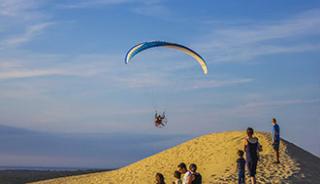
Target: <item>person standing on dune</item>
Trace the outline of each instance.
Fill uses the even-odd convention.
[[[279,156],[280,139],[280,128],[278,124],[277,125],[277,121],[276,118],[273,118],[272,121],[273,128],[272,129],[272,144],[274,151],[275,149],[276,157],[276,163],[278,164],[280,163]]]
[[[258,138],[253,136],[254,132],[253,128],[249,128],[251,127],[247,128],[247,137],[245,138],[244,145],[244,151],[246,154],[246,161],[250,178],[251,182],[251,184],[256,184],[256,176],[255,178],[257,165],[259,158],[259,151],[262,151],[262,147],[259,143]]]

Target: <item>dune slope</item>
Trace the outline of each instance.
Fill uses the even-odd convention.
[[[172,183],[173,179],[173,173],[180,162],[185,162],[186,164],[197,163],[199,172],[202,174],[204,183],[236,183],[236,174],[235,172],[237,155],[236,153],[238,149],[243,149],[243,139],[245,136],[244,132],[233,131],[235,132],[227,132],[205,135],[186,142],[123,168],[109,172],[96,173],[62,178],[38,182],[42,184],[58,184],[63,183],[74,184],[78,183],[95,184],[105,183],[112,184],[145,184],[154,183],[154,179],[155,173],[160,172],[164,174],[167,183]],[[258,132],[256,135],[263,146],[263,151],[261,154],[261,160],[258,165],[257,174],[258,183],[316,183],[320,181],[319,178],[320,167],[319,158],[314,156],[309,153],[286,141],[281,141],[281,164],[275,164],[273,151],[271,145],[271,138],[269,134]]]

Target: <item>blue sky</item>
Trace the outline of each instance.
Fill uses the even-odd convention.
[[[208,1],[130,0],[55,1],[51,0],[0,0],[0,124],[45,132],[64,133],[143,133],[167,135],[181,134],[196,135],[212,132],[231,130],[242,130],[249,126],[264,131],[269,131],[272,117],[278,118],[283,133],[283,137],[320,156],[320,145],[314,140],[319,140],[320,122],[320,75],[319,71],[320,29],[320,1]],[[207,61],[209,69],[209,76],[204,76],[196,62],[191,58],[181,53],[168,49],[153,49],[136,56],[129,65],[124,65],[124,56],[129,48],[141,41],[164,40],[184,44],[199,52]],[[170,122],[167,128],[159,130],[153,127],[152,118],[155,109],[166,110]]]

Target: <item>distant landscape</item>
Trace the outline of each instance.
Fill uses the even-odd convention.
[[[168,136],[141,134],[121,135],[123,134],[72,134],[46,133],[8,126],[0,125],[0,140],[1,144],[0,163],[5,165],[0,165],[0,184],[21,184],[43,180],[68,176],[72,176],[96,172],[109,171],[135,161],[139,160],[184,141],[191,137],[190,135],[176,135]],[[132,143],[124,147],[122,145],[128,142]]]
[[[54,133],[48,133],[29,130],[26,129],[0,125],[0,139],[1,145],[0,160],[1,166],[9,166],[13,168],[21,168],[21,166],[29,166],[26,168],[35,168],[38,170],[57,168],[70,170],[71,169],[103,169],[118,168],[139,160],[180,143],[193,137],[192,135],[176,134],[178,135],[158,135],[138,134],[123,134],[119,133],[107,134],[86,134],[76,133],[72,134]]]
[[[49,179],[62,177],[74,175],[78,175],[91,173],[96,172],[109,171],[107,170],[48,170],[42,169],[44,170],[30,168],[28,169],[21,169],[10,168],[12,169],[8,169],[0,170],[0,183],[3,184],[23,184],[27,183],[32,182]]]

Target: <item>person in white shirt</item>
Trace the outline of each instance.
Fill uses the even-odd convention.
[[[180,163],[178,166],[178,170],[181,174],[183,176],[182,179],[182,184],[191,184],[192,181],[191,180],[192,173],[191,172],[187,170],[187,167],[185,163]]]

